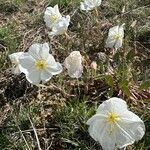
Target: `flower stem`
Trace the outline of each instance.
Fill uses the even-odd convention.
[[[66,33],[68,32],[63,33],[65,34],[66,39],[70,39],[71,37]]]
[[[95,8],[95,13],[97,18],[99,15],[97,8]]]

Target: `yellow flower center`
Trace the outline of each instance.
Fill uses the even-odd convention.
[[[119,34],[118,33],[114,35],[113,38],[115,40],[117,40],[121,38]]]
[[[59,17],[56,15],[52,15],[51,18],[51,20],[56,21]]]
[[[46,61],[42,59],[41,60],[37,60],[35,63],[35,66],[37,70],[42,70],[46,69],[47,65]]]
[[[120,120],[120,119],[119,115],[113,112],[110,112],[107,117],[107,122],[110,124],[112,124]]]
[[[113,112],[108,113],[108,117],[107,115],[106,121],[110,126],[110,128],[108,130],[108,134],[110,135],[114,133],[116,127],[115,123],[119,121],[120,119],[119,115]]]

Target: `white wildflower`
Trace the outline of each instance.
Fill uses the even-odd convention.
[[[10,54],[9,57],[13,65],[12,72],[15,74],[20,74],[21,73],[20,69],[19,58],[22,54],[23,56],[23,52],[18,52],[16,53]]]
[[[121,47],[123,42],[124,34],[124,27],[123,29],[124,24],[120,25],[122,26],[115,26],[109,29],[108,37],[106,41],[106,47],[113,48],[117,49]]]
[[[51,28],[55,26],[62,17],[62,16],[59,11],[58,5],[53,6],[55,7],[47,7],[45,12],[44,15],[44,20],[46,24],[47,27]]]
[[[99,142],[104,150],[113,150],[116,148],[123,148],[134,143],[136,141],[140,140],[143,136],[145,132],[145,126],[142,120],[136,115],[127,109],[127,105],[125,101],[119,98],[114,98],[107,100],[100,105],[97,110],[96,114],[87,121],[87,123],[89,126],[89,132],[91,136],[94,140]]]
[[[52,37],[56,35],[61,35],[66,33],[68,29],[68,27],[70,23],[70,17],[68,14],[66,17],[62,17],[52,29],[52,31],[48,34]]]
[[[80,8],[81,10],[85,10],[88,11],[93,9],[101,5],[101,0],[84,0],[84,2],[81,2]]]
[[[65,59],[64,64],[65,67],[67,68],[69,76],[73,78],[77,78],[81,77],[83,70],[82,61],[82,57],[79,51],[74,51],[72,52],[71,52],[69,56]]]
[[[62,68],[61,64],[55,61],[54,57],[50,54],[49,53],[49,47],[48,43],[41,44],[37,43],[38,44],[34,44],[28,49],[30,50],[19,58],[19,59],[21,67],[21,71],[26,75],[27,80],[31,83],[36,85],[40,83],[41,81],[44,83],[51,79],[52,76],[58,74],[62,72]]]

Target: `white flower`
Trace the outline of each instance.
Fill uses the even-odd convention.
[[[80,9],[83,10],[89,11],[90,10],[95,9],[93,8],[97,7],[101,5],[101,0],[84,0],[84,2],[81,2]]]
[[[136,141],[140,140],[143,136],[145,132],[145,126],[142,120],[136,115],[127,109],[127,105],[125,101],[119,98],[113,98],[108,99],[99,106],[95,115],[86,122],[89,126],[89,132],[91,136],[94,140],[99,142],[104,150],[113,150],[116,148],[123,148],[134,143]]]
[[[109,29],[108,37],[106,41],[106,47],[113,48],[114,47],[116,49],[120,48],[122,45],[123,40],[124,36],[124,27],[123,29],[124,24],[120,25],[122,26],[115,26]]]
[[[82,61],[82,57],[79,51],[74,51],[72,52],[71,52],[69,56],[65,59],[64,64],[65,67],[67,68],[69,76],[73,78],[77,78],[81,77],[83,70]]]
[[[50,54],[49,53],[49,47],[48,43],[41,44],[37,43],[38,44],[34,44],[28,49],[30,50],[19,58],[19,59],[21,67],[21,71],[25,74],[28,81],[33,84],[38,84],[42,81],[44,83],[51,79],[52,76],[58,74],[62,72],[62,68],[61,64],[55,61],[54,57]]]
[[[55,5],[53,9],[53,7],[47,7],[45,12],[44,15],[44,20],[46,24],[47,27],[51,28],[55,25],[56,25],[58,21],[62,18],[62,16],[59,11],[58,5]]]
[[[50,37],[52,37],[56,35],[60,35],[66,33],[66,32],[68,29],[68,28],[70,21],[70,17],[68,14],[66,17],[62,17],[62,16],[59,11],[58,5],[55,5],[54,8],[50,7],[47,8],[44,14],[44,20],[46,24],[46,26],[50,28],[51,30],[50,34],[49,32]]]
[[[10,54],[9,57],[13,65],[12,72],[15,74],[20,74],[21,73],[20,69],[19,58],[22,54],[23,56],[23,52],[18,52],[16,53]]]
[[[56,23],[54,27],[53,25],[52,31],[48,34],[52,37],[56,35],[61,35],[65,33],[67,33],[65,32],[69,29],[68,28],[70,21],[70,17],[68,14],[66,17],[62,17],[57,23],[57,25]]]

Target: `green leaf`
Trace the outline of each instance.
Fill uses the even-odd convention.
[[[120,64],[121,62],[121,58],[119,52],[117,52],[114,56],[114,58],[113,58],[115,62],[115,63]]]
[[[122,80],[119,84],[119,88],[122,90],[125,95],[130,96],[130,91],[128,87],[128,81],[126,80]]]
[[[106,82],[109,86],[113,87],[114,83],[113,78],[111,75],[107,75],[105,78]]]
[[[132,50],[130,50],[126,56],[126,58],[127,62],[132,61],[133,61],[134,55],[135,57],[135,52]]]
[[[15,5],[18,7],[19,7],[23,4],[24,0],[14,0]]]
[[[140,88],[141,90],[146,89],[146,90],[150,88],[150,80],[146,80],[148,81],[143,81],[141,85],[140,84]]]

